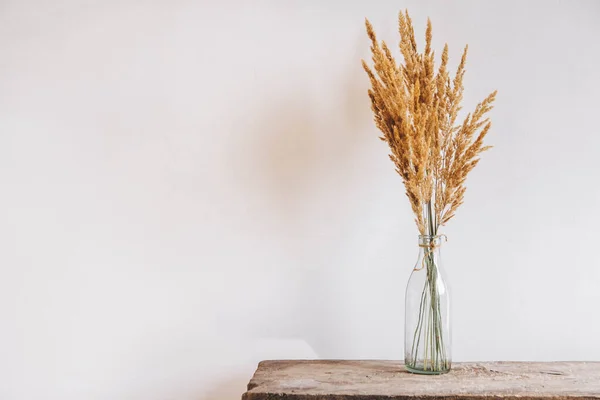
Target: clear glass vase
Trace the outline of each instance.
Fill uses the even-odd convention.
[[[442,236],[432,236],[420,235],[419,240],[419,256],[408,283],[405,298],[405,366],[409,372],[424,374],[440,374],[448,372],[451,367],[450,299],[447,284],[442,272],[440,262],[440,249],[442,242]]]

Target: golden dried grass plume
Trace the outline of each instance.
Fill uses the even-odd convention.
[[[399,13],[400,51],[404,59],[404,64],[397,64],[385,42],[378,42],[371,23],[366,19],[366,29],[371,42],[372,68],[362,59],[363,66],[369,77],[371,84],[369,91],[375,123],[384,135],[380,138],[389,144],[391,152],[390,157],[403,180],[412,209],[416,216],[416,223],[421,234],[436,235],[439,227],[449,221],[463,202],[466,176],[478,163],[480,153],[490,148],[482,143],[492,124],[486,114],[491,110],[496,94],[495,90],[475,107],[474,111],[468,114],[461,123],[456,123],[464,91],[463,83],[468,45],[464,49],[456,73],[451,78],[448,68],[448,44],[444,46],[439,67],[434,68],[434,53],[431,48],[432,30],[431,21],[427,21],[425,50],[418,53],[412,21],[407,11]]]

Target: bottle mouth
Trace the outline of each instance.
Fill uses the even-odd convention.
[[[440,235],[420,235],[418,236],[419,240],[419,245],[422,246],[433,247],[437,247],[441,246],[442,242],[447,240],[447,239],[446,235],[442,234]]]

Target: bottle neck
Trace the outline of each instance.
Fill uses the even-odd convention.
[[[440,263],[440,250],[446,235],[438,235],[434,236],[428,235],[419,235],[419,256],[416,269],[419,270],[427,266],[430,268],[433,267],[438,268]]]

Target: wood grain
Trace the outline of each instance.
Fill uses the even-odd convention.
[[[600,362],[502,362],[454,363],[449,374],[433,376],[416,375],[407,372],[401,362],[372,360],[367,361],[337,360],[274,360],[261,362],[248,386],[248,391],[243,395],[242,400],[273,400],[277,399],[298,400],[400,400],[416,399],[443,400],[467,399],[471,400],[512,399],[527,400],[600,399]]]

